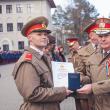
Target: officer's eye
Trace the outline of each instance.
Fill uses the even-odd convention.
[[[104,36],[100,35],[98,36],[102,38]]]
[[[39,36],[43,35],[41,33],[37,33],[38,37]]]
[[[46,33],[44,33],[44,36],[48,36],[48,34]]]

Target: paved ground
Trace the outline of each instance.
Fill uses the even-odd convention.
[[[19,94],[16,88],[13,78],[11,74],[14,66],[14,64],[12,64],[8,65],[0,66],[0,72],[1,76],[0,81],[0,110],[18,110],[19,104],[20,104],[22,99]]]
[[[11,73],[12,75],[12,69],[13,71],[14,64],[7,64],[9,65],[5,65],[1,66],[0,64],[0,72],[1,76],[0,81],[0,110],[17,110],[19,109],[19,105],[22,103],[22,99],[19,94],[18,92],[12,76]],[[74,98],[67,98],[69,99],[65,99],[61,104],[61,110],[77,110],[75,109]]]

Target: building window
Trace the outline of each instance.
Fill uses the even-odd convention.
[[[7,23],[7,32],[13,31],[13,23]]]
[[[0,5],[0,13],[2,13],[2,5]]]
[[[32,5],[31,4],[27,4],[27,12],[30,13],[32,12]]]
[[[6,5],[6,13],[12,13],[12,5]]]
[[[17,30],[20,31],[21,31],[22,27],[23,27],[23,23],[17,23]]]
[[[18,13],[22,13],[23,12],[23,8],[21,4],[17,4],[16,7],[16,12]]]
[[[24,41],[19,41],[18,44],[18,48],[19,50],[24,49]]]
[[[0,24],[0,32],[3,32],[3,24]]]
[[[8,44],[4,44],[3,47],[3,51],[9,51],[9,45]]]

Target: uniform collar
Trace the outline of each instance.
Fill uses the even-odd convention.
[[[110,49],[109,51],[106,52],[109,53],[110,53]]]
[[[83,47],[81,46],[80,45],[78,49],[81,49]]]
[[[42,51],[34,46],[30,45],[30,49],[31,48],[37,52],[42,56],[44,54],[43,51]]]
[[[96,47],[94,43],[91,43],[94,49],[96,49]]]
[[[110,49],[109,51],[104,51],[103,49],[103,54],[105,53],[109,54],[107,53],[110,53]]]

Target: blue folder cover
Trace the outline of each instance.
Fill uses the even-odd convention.
[[[74,91],[80,88],[80,74],[78,73],[68,73],[68,89],[72,90],[73,91]]]

